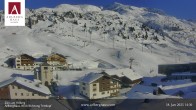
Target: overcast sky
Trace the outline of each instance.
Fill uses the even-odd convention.
[[[140,7],[144,7],[157,8],[162,10],[166,12],[167,14],[175,16],[179,18],[186,19],[192,19],[196,20],[196,0],[26,0],[26,8],[30,8],[33,9],[43,7],[54,7],[60,4],[90,4],[100,6],[106,6],[114,3],[115,2],[119,2],[119,3],[131,5]],[[4,7],[4,0],[0,0],[0,9],[2,10]]]

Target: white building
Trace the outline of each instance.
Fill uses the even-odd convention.
[[[34,63],[35,58],[32,57],[32,56],[25,54],[24,54],[17,56],[15,59],[15,67],[16,69],[27,70],[33,70],[35,66]]]
[[[51,94],[50,90],[46,86],[42,85],[30,80],[24,78],[18,77],[14,77],[16,78],[12,78],[7,80],[0,83],[0,99],[49,99],[49,98]]]
[[[67,58],[64,56],[60,54],[54,53],[56,54],[52,54],[47,57],[47,63],[51,65],[53,70],[59,70],[68,69],[68,67]]]
[[[52,66],[47,63],[43,63],[41,66],[34,69],[34,75],[35,79],[36,79],[41,81],[43,85],[47,85],[45,86],[51,85],[51,83],[53,80],[53,71]]]
[[[103,98],[110,97],[118,96],[120,87],[121,87],[118,81],[113,79],[107,75],[100,73],[90,73],[88,74],[82,78],[81,77],[80,83],[80,87],[79,91],[80,89],[80,94],[87,97],[87,98],[92,99],[99,99]]]

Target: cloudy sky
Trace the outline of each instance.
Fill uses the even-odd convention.
[[[118,2],[124,4],[136,6],[140,7],[144,7],[157,8],[165,11],[167,14],[175,16],[179,18],[186,19],[195,19],[196,21],[196,0],[26,0],[26,8],[30,8],[33,9],[43,7],[54,7],[60,4],[88,4],[100,6],[105,6],[113,4],[114,2]],[[4,7],[4,0],[0,0],[0,9],[2,10]]]

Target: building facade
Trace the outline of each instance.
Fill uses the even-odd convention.
[[[43,63],[40,67],[34,69],[34,75],[35,79],[39,80],[43,83],[42,84],[46,86],[51,85],[51,83],[53,80],[53,71],[52,66],[47,63]]]
[[[26,54],[24,54],[17,56],[15,59],[15,67],[16,69],[29,70],[33,70],[35,65],[34,64],[35,57],[34,59],[33,57]]]
[[[34,82],[27,79],[16,77],[18,78],[12,78],[3,82],[0,83],[0,97],[1,101],[3,99],[49,99],[49,98],[51,94],[50,90],[45,86],[41,85],[40,85]]]
[[[139,74],[135,72],[129,68],[123,68],[121,69],[116,69],[108,70],[104,71],[107,72],[105,73],[111,76],[112,78],[116,78],[116,79],[120,80],[122,87],[131,87],[135,85],[135,84],[139,84],[142,80],[143,78],[144,77]]]
[[[158,66],[158,70],[159,74],[163,74],[167,76],[168,79],[181,80],[186,79],[190,79],[194,82],[196,82],[196,63],[189,63],[187,64],[170,64],[160,65]]]
[[[53,54],[49,56],[48,55],[47,62],[47,63],[51,65],[53,70],[58,70],[67,69],[68,68],[68,64],[66,60],[66,57],[62,55],[58,54]]]
[[[90,73],[81,79],[79,87],[80,87],[80,94],[90,99],[100,99],[109,97],[113,97],[118,96],[119,92],[121,86],[117,80],[115,80],[108,76],[100,73]]]

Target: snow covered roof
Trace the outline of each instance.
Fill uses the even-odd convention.
[[[196,83],[188,83],[186,84],[173,85],[167,86],[161,87],[161,88],[166,94],[173,95],[179,92],[180,91],[186,92],[190,92],[194,90],[192,89],[196,89]]]
[[[130,99],[158,99],[173,98],[179,98],[179,97],[167,95],[161,94],[155,95],[154,96],[153,91],[159,89],[156,87],[141,85],[135,85],[127,94],[127,98]]]
[[[21,77],[14,77],[12,78],[11,78],[7,80],[0,83],[0,88],[1,88],[10,84],[15,83],[23,86],[29,89],[39,92],[44,94],[48,95],[52,94],[51,93],[47,86],[41,85],[39,83],[39,87],[38,84],[38,83],[32,81]]]
[[[159,89],[156,87],[148,86],[140,85],[136,85],[132,87],[131,91],[135,92],[148,93],[153,93],[153,91]]]
[[[66,56],[63,55],[58,53],[53,53],[47,57],[50,57],[54,55],[58,55],[58,56],[63,58],[66,59],[67,59]]]
[[[176,80],[161,81],[161,79],[166,78],[166,76],[159,76],[159,75],[155,77],[147,77],[143,78],[143,80],[145,85],[151,85],[153,83],[157,84],[159,86],[163,86],[176,85],[183,84],[187,84],[192,82],[191,79]]]
[[[148,93],[144,94],[146,93],[134,92],[136,93],[131,93],[130,95],[130,92],[127,96],[128,99],[180,99],[181,97],[166,95],[162,94],[156,95],[151,94],[153,93]]]
[[[80,82],[89,83],[91,83],[95,81],[105,75],[97,73],[90,72],[92,73],[90,73],[86,75],[82,78],[81,77]]]
[[[119,77],[124,77],[124,76],[128,78],[133,81],[139,79],[143,78],[142,77],[142,76],[134,72],[132,72],[134,71],[128,68],[123,68],[125,69],[116,69],[106,70],[105,72],[110,75],[117,75]]]
[[[16,56],[19,57],[26,57],[30,58],[34,60],[35,58],[27,54],[23,54]]]

